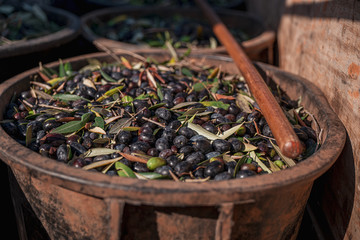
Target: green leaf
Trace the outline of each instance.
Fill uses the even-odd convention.
[[[50,132],[54,133],[67,134],[75,132],[81,129],[85,126],[86,123],[84,123],[81,121],[73,121],[66,123],[60,126],[55,129],[54,129]]]
[[[188,77],[193,77],[193,76],[192,72],[187,68],[183,67],[181,69],[182,74]]]
[[[71,94],[58,94],[51,96],[55,99],[67,102],[70,101],[84,100],[89,102],[91,101],[87,99],[77,95]]]
[[[99,127],[103,129],[104,129],[105,125],[104,121],[102,117],[95,117],[94,121],[95,121],[94,127],[95,125],[95,127]]]
[[[162,102],[151,106],[147,109],[152,110],[153,110],[161,107],[165,105],[167,103]]]
[[[199,83],[195,83],[192,87],[194,91],[199,92],[203,90],[203,88],[204,90],[207,83],[203,82],[197,82]]]
[[[161,85],[156,82],[157,88],[157,94],[160,100],[162,101],[164,98],[162,91],[161,92],[162,88]]]
[[[104,95],[98,98],[96,101],[100,102],[104,100],[106,98],[111,96],[120,91],[124,88],[124,85],[111,89],[104,93]]]
[[[69,76],[72,74],[72,67],[70,62],[66,62],[64,66],[65,73],[68,77]]]
[[[227,110],[228,110],[228,109],[230,105],[231,104],[226,104],[220,101],[202,101],[204,102],[200,102],[205,106],[210,106],[220,108]]]
[[[99,70],[102,76],[106,81],[113,82],[118,82],[115,80],[101,69],[100,67]]]
[[[64,124],[56,128],[51,131],[53,133],[67,134],[75,132],[83,128],[88,121],[89,121],[92,114],[90,113],[86,113],[84,114],[83,114],[80,121],[72,121]]]
[[[60,64],[59,65],[59,77],[65,77],[66,75],[64,65],[61,59],[59,59]]]
[[[119,176],[123,176],[132,178],[136,178],[136,176],[133,171],[129,167],[122,163],[118,161],[118,162],[115,163],[115,169],[116,169]]]
[[[134,172],[136,176],[140,179],[149,180],[147,179],[151,180],[158,179],[163,179],[168,178],[168,176],[162,175],[158,173],[154,172],[140,172],[136,173]]]

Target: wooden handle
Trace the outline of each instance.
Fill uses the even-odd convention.
[[[232,58],[242,74],[246,81],[253,96],[261,109],[261,111],[267,122],[283,154],[288,157],[293,158],[297,157],[302,152],[304,148],[294,131],[290,123],[259,73],[254,66],[251,61],[226,27],[214,11],[209,5],[206,0],[195,0],[196,4],[200,7],[212,25],[214,34],[225,47],[228,53]]]

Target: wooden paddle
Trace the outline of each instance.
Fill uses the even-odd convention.
[[[238,43],[214,11],[207,2],[206,0],[195,0],[196,3],[201,9],[212,25],[214,34],[225,47],[228,53],[234,61],[245,79],[251,92],[259,106],[263,115],[265,118],[273,134],[280,149],[285,156],[292,158],[296,158],[303,151],[304,147],[295,133],[290,123],[259,73],[254,66],[251,61]]]

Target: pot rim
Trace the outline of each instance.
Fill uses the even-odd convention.
[[[57,15],[66,20],[66,25],[58,31],[53,33],[36,38],[0,46],[0,59],[10,57],[18,56],[41,51],[56,47],[68,42],[74,39],[80,34],[81,30],[81,25],[79,17],[69,12],[62,9],[45,5],[41,5],[41,7],[48,15],[52,14]]]
[[[111,48],[120,48],[140,50],[144,48],[144,46],[134,44],[121,41],[112,40],[98,35],[92,31],[88,24],[92,19],[109,15],[131,13],[138,11],[142,11],[151,12],[153,8],[160,12],[166,10],[183,12],[192,11],[197,11],[201,13],[200,9],[188,7],[179,8],[173,7],[145,7],[129,6],[127,7],[114,7],[95,10],[85,14],[80,18],[82,35],[90,42],[98,42],[110,47]],[[274,44],[276,35],[274,31],[266,29],[264,25],[259,18],[252,14],[244,11],[221,8],[215,8],[218,13],[220,14],[246,18],[261,26],[262,30],[260,34],[241,43],[246,51],[257,51],[259,52],[266,48],[271,46]],[[224,46],[221,45],[214,49],[202,47],[195,48],[191,51],[195,52],[204,53],[208,52],[213,54],[218,53],[225,53],[226,51]],[[155,47],[145,46],[145,48],[154,49],[163,49]],[[186,49],[180,49],[177,51],[186,51]]]
[[[2,160],[12,167],[36,177],[70,189],[91,195],[102,197],[120,197],[130,201],[151,202],[155,201],[160,204],[174,203],[188,205],[182,198],[176,200],[176,196],[185,196],[184,200],[188,197],[192,200],[191,204],[220,204],[235,199],[239,201],[254,198],[254,193],[273,191],[279,188],[284,188],[303,183],[310,184],[332,166],[344,147],[346,135],[344,126],[330,107],[321,91],[306,79],[300,78],[303,86],[307,88],[307,93],[313,95],[319,107],[319,112],[326,117],[323,124],[326,128],[325,134],[326,138],[319,150],[305,160],[290,168],[270,174],[260,175],[243,179],[235,179],[223,181],[214,181],[199,183],[176,182],[172,180],[142,180],[125,178],[81,170],[42,156],[18,143],[13,139],[0,126],[0,156]],[[4,99],[4,94],[11,86],[38,72],[38,68],[34,68],[11,78],[0,85],[0,99]],[[90,58],[104,58],[109,56],[105,53],[92,53],[67,59],[62,62],[70,62],[79,61]],[[267,70],[278,71],[290,78],[296,76],[279,70],[275,67],[258,62],[258,65]],[[211,59],[218,59],[228,62],[232,62],[231,58],[225,56],[203,55],[200,58]],[[59,62],[53,62],[45,65],[49,67],[57,67]],[[169,201],[160,197],[174,195]],[[139,193],[135,197],[129,193]]]

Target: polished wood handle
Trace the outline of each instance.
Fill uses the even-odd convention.
[[[195,0],[196,3],[201,9],[212,25],[214,34],[225,47],[228,53],[234,61],[245,79],[253,96],[260,108],[262,113],[266,120],[273,134],[280,149],[285,156],[292,158],[296,158],[305,148],[295,133],[290,123],[259,73],[241,47],[214,11],[207,2],[206,0]]]

